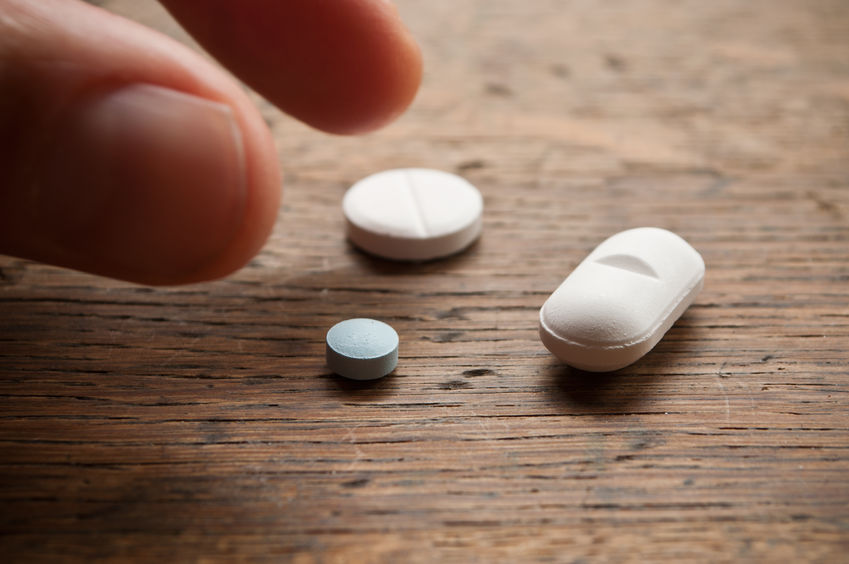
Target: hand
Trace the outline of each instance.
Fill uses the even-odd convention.
[[[280,192],[280,176],[270,131],[243,91],[226,73],[186,47],[158,33],[77,0],[0,0],[0,252],[150,285],[187,283],[225,276],[244,265],[263,245],[276,219]],[[390,122],[408,106],[420,82],[420,51],[387,0],[163,0],[163,4],[210,53],[254,89],[292,116],[324,131],[347,134],[369,131]]]

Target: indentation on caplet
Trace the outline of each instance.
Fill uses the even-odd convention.
[[[600,258],[595,261],[596,263],[617,268],[656,279],[660,278],[652,266],[642,259],[631,255],[621,254],[616,254]]]

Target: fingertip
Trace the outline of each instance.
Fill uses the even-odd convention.
[[[226,84],[221,84],[222,89],[212,96],[217,102],[227,105],[231,112],[240,155],[243,160],[243,199],[240,207],[238,224],[229,237],[203,262],[198,264],[184,263],[181,268],[169,268],[163,262],[148,272],[143,279],[132,279],[131,281],[157,286],[182,285],[217,280],[235,273],[248,264],[261,250],[266,243],[277,220],[282,194],[282,177],[272,135],[258,109],[239,88],[225,88]],[[226,225],[220,224],[216,229],[226,229]],[[210,230],[205,236],[215,236]]]
[[[413,102],[421,83],[423,66],[420,48],[410,35],[390,40],[395,47],[381,48],[374,54],[374,68],[380,70],[371,75],[353,75],[334,77],[334,81],[347,85],[348,89],[342,100],[328,101],[314,107],[310,104],[304,109],[305,121],[325,132],[337,134],[363,134],[379,129],[391,123],[401,116]]]
[[[291,0],[284,2],[273,0],[258,0],[248,3],[237,3],[226,0],[210,0],[202,4],[188,0],[165,0],[164,4],[197,39],[218,59],[260,93],[290,115],[326,132],[342,134],[361,133],[377,129],[398,117],[412,103],[421,80],[422,70],[421,51],[392,4],[384,0]]]
[[[151,285],[183,284],[224,277],[245,265],[261,249],[276,221],[281,189],[277,157],[271,134],[259,112],[239,86],[222,71],[187,48],[148,29],[83,3],[46,0],[40,3],[18,3],[21,21],[39,21],[39,26],[16,25],[0,18],[0,34],[18,49],[0,53],[0,63],[11,70],[1,78],[13,119],[4,121],[8,138],[17,140],[0,158],[0,252],[100,275]]]
[[[245,166],[245,196],[240,225],[230,240],[207,262],[194,269],[169,274],[158,281],[154,285],[172,285],[202,282],[223,278],[236,272],[245,266],[258,254],[269,238],[277,219],[282,193],[282,180],[272,137],[260,114],[246,98],[241,104],[237,101],[233,106],[234,117],[239,127],[242,141]]]
[[[376,0],[365,9],[358,4],[357,10],[366,11],[359,21],[352,15],[347,17],[336,14],[327,25],[334,31],[335,39],[326,41],[315,48],[313,66],[323,71],[312,81],[306,80],[302,90],[294,92],[285,102],[298,107],[294,114],[314,127],[329,133],[340,134],[358,134],[370,132],[387,125],[399,117],[412,104],[421,83],[423,64],[421,49],[413,36],[402,22],[394,5],[385,0]]]

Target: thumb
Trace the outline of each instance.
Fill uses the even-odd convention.
[[[179,44],[142,27],[75,0],[0,0],[0,211],[0,252],[99,274],[149,284],[185,283],[223,276],[244,265],[264,242],[276,217],[279,194],[279,173],[271,137],[258,113],[238,87],[218,69]]]

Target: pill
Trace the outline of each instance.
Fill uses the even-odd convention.
[[[378,320],[363,318],[354,318],[337,323],[326,334],[326,364],[335,373],[354,380],[371,380],[385,376],[394,370],[397,364],[399,339],[395,330],[387,324]]]
[[[596,372],[617,370],[634,362],[651,350],[693,301],[703,285],[705,266],[701,255],[678,235],[663,229],[647,227],[624,231],[610,237],[593,250],[548,298],[540,310],[539,333],[544,346],[563,362],[576,368]]]
[[[466,180],[453,174],[431,169],[410,168],[389,170],[374,174],[355,183],[346,193],[343,199],[343,210],[346,220],[347,237],[354,245],[371,254],[390,259],[412,261],[423,261],[455,254],[469,246],[481,233],[483,202],[480,192]]]

